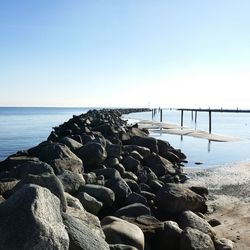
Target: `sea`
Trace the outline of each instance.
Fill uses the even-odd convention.
[[[189,136],[183,136],[161,133],[151,133],[150,135],[158,139],[168,141],[173,147],[181,149],[187,156],[187,160],[186,167],[195,167],[197,166],[207,168],[234,164],[246,162],[250,162],[250,114],[246,113],[212,113],[212,133],[228,136],[239,137],[241,140],[230,142],[216,142]],[[54,126],[57,126],[70,119],[74,115],[79,115],[86,112],[92,108],[70,108],[24,107],[0,107],[0,161],[20,150],[25,150],[34,146],[47,139]],[[194,129],[208,131],[208,113],[198,112],[197,119],[197,123],[192,119],[191,112],[184,112],[184,126]],[[160,121],[159,112],[152,119],[152,112],[144,112],[140,113],[132,113],[123,117],[130,122],[137,122],[141,120],[151,120]],[[181,112],[174,109],[163,109],[163,122],[180,125]]]

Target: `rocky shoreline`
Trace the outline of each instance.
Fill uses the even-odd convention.
[[[212,226],[216,225],[215,221],[207,221],[204,216],[207,211],[206,203],[208,192],[206,188],[199,186],[186,187],[183,183],[187,180],[187,176],[183,173],[183,162],[186,157],[184,153],[174,148],[167,142],[149,137],[147,129],[141,129],[136,125],[130,126],[121,117],[124,113],[149,111],[145,109],[120,109],[112,110],[92,110],[84,114],[77,116],[53,129],[47,140],[34,147],[24,151],[18,152],[0,163],[0,249],[43,249],[100,250],[104,249],[123,250],[172,250],[206,249],[210,250],[233,249],[232,242],[226,239],[218,239]]]

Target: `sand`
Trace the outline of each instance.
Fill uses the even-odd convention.
[[[186,168],[185,171],[191,178],[185,185],[191,186],[194,185],[206,186],[209,190],[209,195],[207,203],[209,207],[208,219],[215,218],[219,220],[222,224],[214,228],[219,238],[228,238],[234,242],[234,249],[239,250],[243,250],[250,249],[250,163],[244,163],[216,168],[203,169],[201,168]]]
[[[197,130],[190,128],[184,127],[178,126],[180,125],[165,123],[160,122],[145,120],[141,120],[138,124],[140,128],[144,128],[149,129],[150,132],[157,133],[162,133],[179,135],[196,137],[197,138],[206,139],[211,141],[224,142],[238,141],[242,139],[241,138],[222,135],[215,134],[206,132],[206,131],[201,130]]]

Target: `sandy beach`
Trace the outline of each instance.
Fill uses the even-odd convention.
[[[185,171],[191,177],[185,185],[190,186],[206,186],[209,190],[208,202],[209,210],[208,219],[214,218],[220,220],[221,225],[214,227],[218,237],[230,239],[234,242],[234,249],[239,250],[245,250],[250,249],[250,171],[250,163],[243,163],[215,168],[204,169],[200,168],[186,168]]]
[[[186,136],[190,136],[198,138],[205,139],[212,141],[223,142],[229,142],[242,140],[242,138],[229,136],[210,133],[206,131],[193,129],[192,128],[182,127],[178,125],[174,124],[160,122],[147,120],[140,120],[138,124],[140,128],[145,128],[150,130],[150,132],[158,133],[162,133]]]

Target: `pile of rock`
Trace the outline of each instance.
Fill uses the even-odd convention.
[[[231,249],[231,242],[226,240],[218,240],[211,225],[205,220],[203,214],[207,211],[206,202],[207,189],[200,187],[187,188],[181,185],[187,178],[182,171],[182,162],[186,156],[179,150],[175,149],[167,142],[147,136],[149,131],[140,129],[136,126],[129,126],[120,116],[125,113],[129,110],[93,110],[79,116],[74,116],[70,120],[55,128],[46,141],[26,151],[19,152],[0,163],[0,249],[68,249],[81,250],[120,249],[127,250],[140,249],[152,250],[181,249]]]

